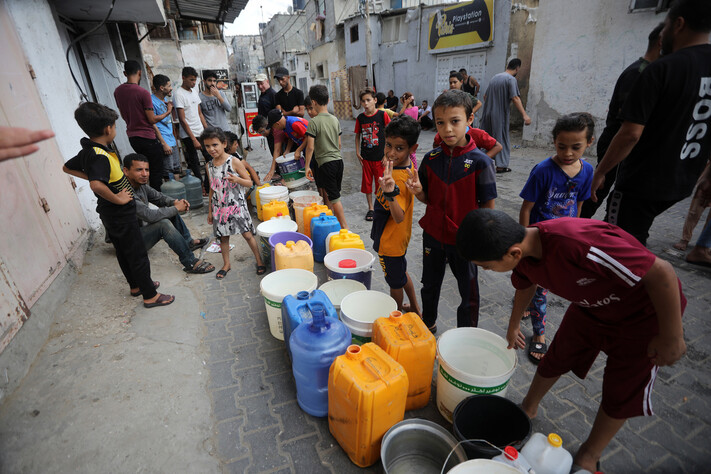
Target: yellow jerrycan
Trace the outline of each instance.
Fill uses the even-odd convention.
[[[404,419],[405,406],[407,397],[408,383],[407,375],[403,367],[378,346],[373,343],[367,343],[361,346],[353,345],[349,346],[345,354],[336,358],[330,368],[328,384],[328,412],[329,430],[354,464],[360,467],[370,466],[377,462],[380,456],[380,449],[383,436],[392,426]]]
[[[304,234],[310,238],[311,238],[311,218],[318,217],[321,213],[325,213],[327,215],[333,215],[332,211],[328,209],[328,206],[316,204],[312,204],[306,207],[303,212]]]
[[[274,217],[278,217],[280,213],[282,216],[290,216],[289,212],[288,207],[286,203],[282,201],[275,200],[268,203],[262,204],[262,213],[263,221],[267,221]]]
[[[425,407],[429,402],[434,363],[436,354],[436,339],[418,315],[413,312],[404,314],[399,311],[392,311],[389,316],[376,319],[373,324],[373,331],[372,342],[376,344],[403,366],[407,374],[409,383],[406,411]]]
[[[275,266],[276,270],[280,270],[290,268],[297,268],[307,270],[313,273],[314,262],[312,249],[306,241],[300,240],[296,242],[290,240],[285,244],[277,243],[275,247]]]
[[[265,183],[253,190],[253,195],[256,195],[256,199],[255,197],[256,202],[254,203],[257,210],[257,214],[259,221],[263,221],[262,216],[263,218],[262,209],[262,205],[260,201],[259,191],[262,189],[270,186],[270,184],[266,183]]]
[[[352,232],[347,229],[342,229],[338,232],[334,232],[328,235],[326,239],[326,251],[327,253],[332,251],[347,248],[353,248],[365,250],[364,242],[358,234]]]

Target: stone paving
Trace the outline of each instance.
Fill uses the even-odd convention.
[[[214,412],[216,453],[226,473],[381,472],[381,463],[363,470],[353,465],[329,432],[327,420],[306,415],[297,405],[294,381],[283,343],[270,336],[264,303],[259,291],[260,277],[255,276],[250,256],[238,259],[224,281],[216,281],[212,275],[203,278],[205,301],[205,344],[210,352],[207,362],[210,375],[208,390]],[[641,472],[708,472],[711,464],[711,363],[708,340],[711,336],[711,272],[683,262],[683,255],[669,247],[678,239],[689,202],[687,198],[656,220],[649,241],[650,250],[673,264],[682,282],[689,302],[684,321],[688,353],[676,366],[660,369],[655,387],[654,408],[657,416],[630,420],[605,451],[601,463],[604,471],[610,473]],[[601,354],[586,380],[567,375],[562,377],[543,401],[538,417],[533,421],[533,430],[544,433],[555,431],[563,437],[565,448],[574,453],[585,438],[594,419],[601,396],[604,358]],[[481,311],[480,326],[501,335],[505,335],[514,290],[507,275],[480,271]],[[343,200],[349,225],[370,246],[369,225],[363,218],[366,209],[365,198],[359,193],[360,173],[353,151],[353,121],[342,121],[345,168]],[[495,207],[517,217],[521,201],[518,194],[532,166],[547,156],[552,150],[522,147],[512,150],[512,173],[497,176],[499,197]],[[438,322],[439,334],[456,325],[456,309],[459,299],[455,279],[448,271],[442,290]],[[535,370],[523,352],[518,352],[518,365],[506,396],[517,403],[522,400]],[[407,268],[420,291],[422,231],[416,223],[425,206],[417,202]],[[563,299],[550,295],[547,338],[552,338],[567,305]],[[431,401],[425,409],[405,413],[407,418],[426,418],[452,430]],[[264,150],[255,150],[248,159],[259,170],[265,171],[267,160]],[[375,269],[372,289],[387,292],[381,270]],[[429,149],[434,133],[422,132],[420,157]],[[320,285],[326,281],[325,268],[317,262],[316,269]],[[523,331],[530,335],[530,326],[524,321]],[[433,386],[432,401],[437,392]]]

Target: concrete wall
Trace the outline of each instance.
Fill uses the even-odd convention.
[[[392,88],[398,96],[407,91],[413,92],[418,104],[423,99],[434,101],[435,77],[438,55],[429,53],[427,49],[427,38],[430,18],[442,7],[430,6],[407,10],[408,40],[404,42],[381,44],[381,22],[378,15],[371,15],[372,53],[375,83],[378,91],[386,91]],[[504,71],[507,60],[507,55],[511,2],[507,0],[497,0],[494,5],[494,37],[492,47],[484,49],[467,51],[487,51],[487,67],[485,76],[478,79],[484,91],[492,75]],[[344,21],[346,61],[346,67],[366,65],[365,30],[364,18],[354,17]],[[355,24],[359,25],[359,41],[350,43],[350,28]],[[406,71],[404,76],[395,77],[396,71]],[[354,109],[354,113],[358,113],[358,109]]]
[[[532,124],[524,129],[523,137],[525,141],[547,146],[551,143],[550,134],[555,121],[560,115],[576,111],[590,112],[597,119],[596,135],[601,132],[615,82],[625,67],[645,53],[648,33],[665,18],[665,13],[657,14],[650,12],[628,13],[629,2],[597,0],[589,0],[585,2],[571,2],[567,0],[549,0],[541,3],[538,10],[527,108],[527,112],[532,119]]]
[[[272,17],[262,32],[264,54],[266,67],[281,64],[284,52],[299,52],[308,50],[307,24],[306,15],[302,10],[291,15],[277,14]]]
[[[69,67],[65,58],[65,49],[68,43],[66,32],[61,27],[61,34],[55,14],[46,0],[16,0],[4,2],[6,7],[11,15],[28,61],[32,66],[37,76],[35,80],[43,105],[55,133],[56,140],[64,161],[76,155],[80,149],[79,140],[85,136],[74,120],[73,113],[80,103],[80,95],[72,79]],[[91,228],[98,229],[100,225],[99,217],[95,210],[96,200],[86,180],[76,179],[77,187],[76,191],[86,218]],[[72,54],[71,60],[73,71],[78,75],[81,84],[81,77],[77,64]]]

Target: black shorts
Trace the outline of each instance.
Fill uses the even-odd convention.
[[[407,283],[407,264],[405,256],[393,257],[379,255],[379,260],[383,270],[386,282],[391,289],[402,289]]]
[[[343,172],[344,167],[343,160],[333,160],[318,166],[316,183],[318,187],[324,188],[331,203],[339,202]]]

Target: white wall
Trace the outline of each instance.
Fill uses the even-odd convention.
[[[543,145],[550,145],[550,134],[556,119],[563,114],[579,111],[590,112],[596,119],[596,136],[602,131],[609,102],[616,81],[624,68],[644,54],[647,44],[647,36],[658,23],[664,20],[665,15],[652,12],[628,13],[629,1],[588,0],[584,2],[572,2],[568,0],[550,0],[540,3],[534,43],[527,110],[533,124],[524,128],[523,140]]]
[[[43,105],[55,133],[55,139],[65,161],[76,155],[80,149],[79,140],[85,136],[74,120],[73,113],[80,103],[80,96],[71,76],[65,57],[65,41],[61,38],[51,9],[46,0],[8,0],[5,4],[14,22],[28,61],[32,66],[37,76],[35,80]],[[78,186],[76,191],[86,218],[92,228],[97,229],[100,225],[99,217],[95,210],[96,200],[86,180],[75,179]],[[73,62],[75,73],[78,74],[78,70]],[[27,80],[31,80],[28,73]]]
[[[224,42],[220,41],[206,40],[198,41],[181,41],[181,50],[184,63],[185,66],[191,66],[199,70],[202,69],[228,69],[228,61],[227,48]]]

